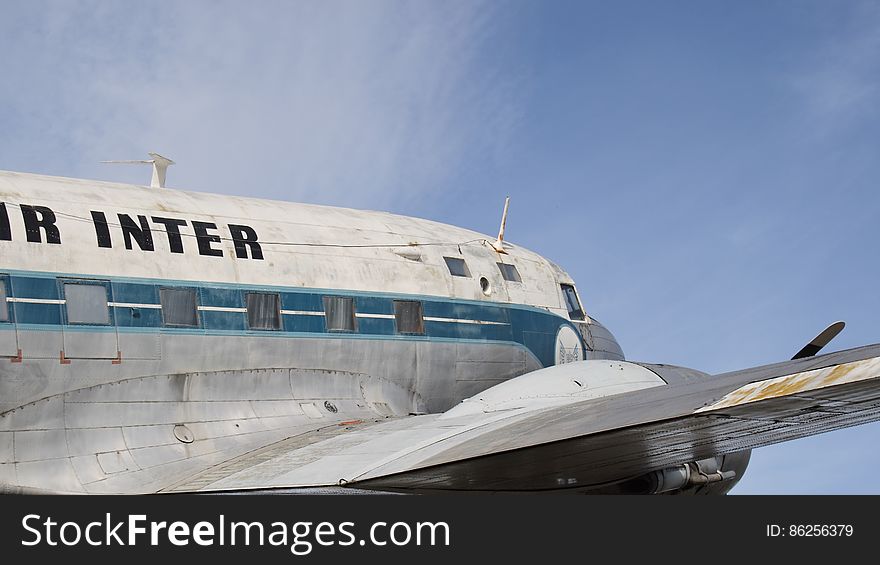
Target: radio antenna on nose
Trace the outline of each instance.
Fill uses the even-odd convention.
[[[503,241],[506,224],[508,213],[510,197],[508,195],[505,200],[499,232],[496,241],[492,243],[492,246],[497,253],[502,254],[508,254],[503,248]]]
[[[175,162],[156,153],[150,152],[149,155],[153,158],[149,160],[115,160],[101,161],[101,163],[118,164],[152,164],[152,176],[150,186],[156,188],[165,188],[166,173],[168,166],[175,164]]]

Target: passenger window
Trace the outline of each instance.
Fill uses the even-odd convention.
[[[444,261],[445,261],[449,271],[452,276],[463,277],[470,277],[471,274],[464,259],[453,257],[444,257]]]
[[[514,265],[501,263],[497,263],[497,264],[501,272],[502,276],[506,281],[517,282],[523,282],[517,269]]]
[[[404,334],[424,334],[424,326],[422,308],[422,303],[418,301],[394,301],[395,318],[397,333]]]
[[[199,327],[199,321],[197,303],[196,290],[189,288],[165,288],[160,290],[160,300],[164,326],[185,327]]]
[[[6,284],[4,280],[0,280],[0,322],[5,322],[9,321],[9,308],[7,300]]]
[[[328,331],[347,331],[351,332],[356,331],[354,298],[348,297],[344,297],[324,296],[324,303],[326,327]]]
[[[248,323],[249,329],[268,330],[277,330],[281,329],[280,297],[278,294],[260,293],[247,293],[246,300]]]
[[[81,324],[106,325],[110,323],[107,289],[104,284],[77,283],[64,283],[63,287],[66,306],[68,324]]]
[[[585,320],[585,315],[581,306],[576,292],[574,286],[567,284],[561,284],[561,288],[564,296],[570,319],[575,320]]]

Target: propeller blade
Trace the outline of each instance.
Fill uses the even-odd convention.
[[[845,322],[840,321],[831,324],[806,345],[796,354],[791,358],[794,360],[810,357],[815,355],[840,333],[845,328]]]

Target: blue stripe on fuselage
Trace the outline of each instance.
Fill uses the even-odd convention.
[[[109,281],[112,300],[117,303],[159,305],[160,288],[197,288],[199,307],[245,308],[247,292],[266,291],[280,293],[282,310],[300,312],[324,312],[323,296],[352,296],[359,314],[394,315],[394,299],[422,301],[424,317],[468,321],[496,322],[489,324],[428,320],[424,321],[425,335],[398,335],[394,319],[358,317],[356,333],[329,332],[335,337],[367,338],[372,337],[419,340],[512,342],[525,347],[545,366],[554,364],[556,335],[561,325],[573,326],[568,320],[540,308],[516,304],[490,303],[432,296],[371,293],[333,289],[305,289],[275,286],[252,286],[240,284],[201,283],[193,281],[159,280],[11,271],[6,271],[10,280],[9,297],[57,300],[62,298],[58,280],[77,278]],[[233,335],[328,336],[323,316],[288,314],[282,316],[283,328],[279,331],[260,331],[247,329],[247,313],[203,310],[199,312],[199,328],[163,328],[161,309],[117,306],[114,311],[116,324],[120,331],[157,331]],[[11,319],[22,328],[48,330],[63,323],[63,305],[15,302]],[[65,328],[100,331],[100,327],[65,326]]]

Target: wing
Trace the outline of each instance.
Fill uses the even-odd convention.
[[[549,403],[546,395],[524,393],[521,386],[514,401],[497,403],[482,410],[451,410],[445,414],[355,423],[325,431],[323,436],[287,439],[176,484],[177,491],[346,486],[385,490],[430,491],[434,490],[511,491],[574,488],[586,490],[675,465],[790,440],[880,419],[880,344],[840,352],[702,378],[666,379],[639,389],[584,400],[577,394],[561,395]],[[564,372],[567,378],[589,372],[591,361],[542,370]],[[663,378],[664,368],[646,365],[646,369]],[[537,372],[523,377],[542,386]],[[620,367],[632,364],[613,362]]]

